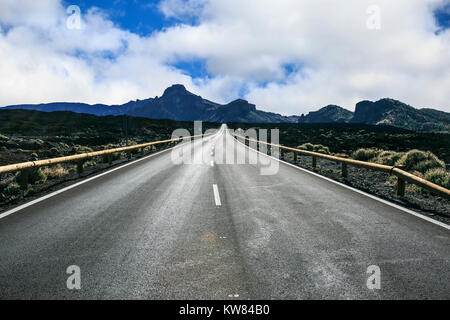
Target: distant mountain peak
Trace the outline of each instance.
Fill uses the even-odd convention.
[[[353,117],[353,112],[352,112],[341,107],[336,105],[329,105],[322,108],[317,111],[311,112],[307,115],[300,116],[299,122],[310,123],[332,123],[336,122],[341,123],[350,121]]]
[[[174,95],[182,95],[187,93],[191,93],[185,88],[185,86],[181,84],[175,84],[164,90],[163,96]]]
[[[256,109],[256,105],[250,103],[246,100],[242,99],[237,99],[233,101],[226,105],[226,107],[231,108],[236,108],[241,109],[241,111],[249,112],[251,111],[255,111]]]
[[[230,104],[248,104],[248,101],[240,98],[237,99],[229,103]]]
[[[325,106],[323,109],[329,110],[336,109],[342,109],[342,107],[335,105],[330,104],[330,105]]]

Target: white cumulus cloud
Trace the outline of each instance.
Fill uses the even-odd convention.
[[[67,15],[59,0],[1,0],[0,5],[0,65],[2,76],[0,80],[0,105],[57,101],[80,101],[92,103],[121,103],[133,99],[159,95],[169,84],[182,83],[190,90],[212,100],[228,102],[240,94],[263,110],[289,114],[301,114],[329,104],[337,104],[352,110],[356,102],[365,99],[395,98],[418,107],[431,107],[450,112],[450,30],[439,31],[432,11],[447,4],[445,0],[321,0],[285,0],[281,1],[261,0],[162,0],[158,7],[166,17],[179,19],[180,23],[143,37],[118,28],[101,10],[94,8],[82,13],[82,27],[79,31],[66,28]],[[205,77],[194,77],[174,67],[178,62],[203,61],[209,74]],[[367,8],[373,4],[380,8],[380,30],[367,29]]]

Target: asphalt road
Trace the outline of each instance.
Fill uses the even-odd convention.
[[[223,128],[217,135],[193,142],[128,165],[16,212],[0,220],[0,299],[11,299],[300,299],[450,299],[450,231],[406,212],[306,172],[264,157],[234,142]],[[79,266],[81,271],[81,290],[69,290],[66,286],[68,275],[65,270],[72,265]],[[373,264],[380,268],[380,289],[368,289],[366,283],[369,276],[366,269]],[[171,157],[187,157],[191,152],[194,156],[193,164],[176,164]],[[260,175],[260,168],[270,166],[279,167],[275,175]],[[220,164],[236,158],[246,155],[247,164]],[[257,164],[248,164],[248,155],[257,158]]]

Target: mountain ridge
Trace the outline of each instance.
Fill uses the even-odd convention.
[[[336,105],[329,105],[301,116],[285,116],[280,114],[258,110],[256,106],[243,99],[237,99],[226,104],[221,104],[205,99],[200,96],[190,92],[182,84],[174,84],[166,89],[161,97],[152,98],[141,100],[133,100],[121,105],[114,105],[61,102],[42,104],[30,104],[7,106],[0,109],[22,109],[48,112],[59,111],[70,111],[78,113],[86,113],[99,116],[116,115],[126,115],[156,119],[168,119],[182,121],[192,121],[197,120],[213,122],[274,123],[357,123],[377,125],[387,125],[405,129],[420,131],[450,131],[450,113],[429,108],[417,109],[397,100],[386,98],[374,102],[366,100],[357,103],[354,112]]]

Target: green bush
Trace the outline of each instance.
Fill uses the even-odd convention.
[[[299,149],[304,150],[321,153],[326,154],[330,154],[330,152],[329,148],[320,144],[318,145],[314,145],[310,143],[306,143],[297,147]]]
[[[69,173],[68,170],[61,166],[63,165],[60,164],[58,164],[53,166],[42,168],[43,172],[47,177],[47,179],[55,179],[60,178]]]
[[[397,152],[393,151],[382,151],[377,157],[375,161],[376,162],[385,165],[394,166],[401,158],[404,154],[404,153]]]
[[[40,169],[27,169],[29,170],[28,183],[33,184],[39,184],[44,183],[47,179],[47,177],[45,173]],[[19,172],[16,177],[16,180],[19,181],[21,180],[21,176],[22,174],[23,173]]]
[[[320,144],[318,145],[314,145],[314,151],[317,152],[326,154],[330,154],[330,151],[328,147],[326,146],[320,145]]]
[[[373,160],[379,156],[382,152],[381,150],[377,149],[366,148],[362,148],[357,150],[352,154],[353,159],[361,161],[369,161]]]
[[[49,151],[51,155],[52,156],[57,157],[62,155],[60,151],[55,147],[52,147]]]
[[[72,152],[73,152],[77,154],[81,154],[86,153],[93,152],[93,149],[89,147],[86,146],[76,145],[74,147],[73,145]]]
[[[36,194],[36,190],[32,188],[29,188],[24,194],[24,196],[32,196]]]
[[[310,143],[306,143],[304,144],[303,144],[297,147],[297,148],[302,150],[313,151],[314,149],[314,145]]]
[[[40,169],[36,170],[33,170],[30,176],[30,183],[35,184],[39,184],[44,183],[47,179],[47,178],[46,174]]]
[[[450,173],[441,168],[436,168],[427,171],[424,177],[426,180],[441,186],[445,188],[450,189]]]
[[[69,173],[76,173],[77,171],[77,166],[75,165],[73,165],[69,167],[68,170]]]
[[[149,146],[148,146],[144,148],[143,147],[143,152],[146,153],[148,153],[155,150],[157,148],[153,145]]]
[[[428,171],[432,169],[436,169],[438,168],[445,169],[445,163],[432,153],[418,150],[411,150],[402,156],[400,160],[397,161],[396,166],[403,166],[406,171],[418,171],[424,174]]]
[[[16,183],[10,183],[3,191],[3,193],[7,196],[13,196],[19,194],[20,190],[20,186]]]
[[[90,160],[83,163],[83,168],[92,167],[90,166],[95,166],[97,164],[96,161],[92,160]]]

